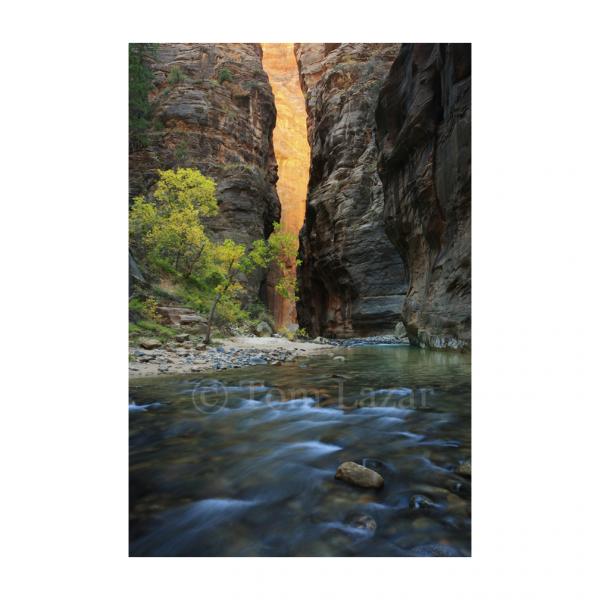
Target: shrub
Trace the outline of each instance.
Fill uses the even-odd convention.
[[[224,68],[219,71],[218,76],[218,80],[220,84],[221,84],[226,81],[231,81],[233,80],[233,76],[230,70],[226,68]]]
[[[164,341],[168,340],[175,336],[177,332],[172,328],[155,322],[150,320],[143,320],[129,326],[129,331],[131,335],[153,335]]]
[[[151,320],[156,321],[158,317],[157,309],[158,303],[156,299],[149,297],[144,303],[143,316],[147,319]]]
[[[144,301],[138,298],[131,298],[129,301],[129,319],[131,322],[135,322],[143,318],[144,310]]]
[[[286,327],[283,327],[279,329],[278,328],[277,333],[280,335],[285,338],[289,341],[293,341],[295,337],[293,332],[291,331]]]
[[[171,68],[167,78],[168,83],[172,85],[178,83],[185,81],[185,76],[182,71],[180,67],[176,65]]]
[[[188,156],[188,151],[189,149],[187,143],[182,141],[182,142],[178,143],[175,149],[175,158],[177,163],[181,163],[187,160]]]

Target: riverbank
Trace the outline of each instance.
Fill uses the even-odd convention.
[[[129,375],[130,379],[168,374],[180,374],[215,371],[258,365],[278,365],[312,355],[327,352],[331,353],[335,348],[344,348],[357,346],[406,343],[406,339],[390,335],[336,340],[319,337],[311,341],[289,340],[282,337],[269,336],[265,337],[245,336],[237,336],[215,340],[209,347],[189,334],[179,334],[174,341],[162,344],[157,340],[143,338],[130,347],[129,362]]]
[[[157,345],[157,340],[141,340],[137,345],[130,347],[129,370],[129,379],[167,374],[179,374],[214,371],[258,365],[278,365],[320,352],[331,351],[334,345],[325,341],[291,341],[282,337],[262,337],[240,336],[216,340],[209,347],[188,335],[182,334],[175,341]]]

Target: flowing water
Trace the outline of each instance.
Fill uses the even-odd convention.
[[[470,479],[457,475],[456,468],[470,457],[470,356],[398,346],[367,346],[335,351],[345,362],[325,353],[280,366],[258,366],[206,375],[190,375],[133,382],[130,391],[130,555],[145,556],[470,556]],[[378,471],[386,482],[380,490],[357,488],[334,478],[339,463],[352,460]]]

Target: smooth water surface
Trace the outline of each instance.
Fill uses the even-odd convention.
[[[142,556],[470,556],[470,480],[455,473],[458,464],[470,458],[470,356],[398,346],[368,346],[333,352],[347,359],[343,362],[324,354],[278,366],[259,366],[205,375],[191,375],[132,382],[130,394],[130,555]],[[344,461],[354,461],[379,471],[386,483],[381,490],[356,488],[334,478],[337,466]],[[414,495],[426,496],[433,503],[425,507]]]

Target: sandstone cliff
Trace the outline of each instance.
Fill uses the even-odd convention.
[[[276,114],[273,94],[261,62],[262,52],[260,44],[159,44],[156,55],[151,63],[155,86],[151,96],[154,117],[148,147],[130,154],[130,196],[148,191],[156,180],[156,168],[195,167],[218,182],[217,192],[220,214],[209,221],[208,228],[217,239],[230,238],[247,244],[270,233],[273,221],[279,221],[280,208],[276,191],[277,169],[273,150],[272,135]],[[255,291],[264,281],[264,274],[258,274],[251,283]]]
[[[411,342],[422,346],[458,348],[470,348],[471,272],[470,266],[471,124],[471,77],[469,44],[404,44],[380,93],[376,114],[377,134],[379,149],[379,173],[383,184],[385,229],[400,251],[408,268],[410,283],[402,315]]]
[[[391,331],[399,318],[407,286],[407,278],[401,256],[385,234],[383,224],[383,191],[377,172],[377,149],[373,130],[375,105],[381,84],[400,48],[400,44],[296,44],[295,49],[302,87],[306,101],[309,144],[311,148],[311,164],[306,217],[300,238],[300,257],[303,262],[298,271],[300,301],[297,306],[299,323],[313,334],[342,337]]]
[[[296,239],[304,220],[310,157],[310,151],[307,139],[306,116],[304,97],[300,86],[298,70],[293,44],[270,44],[262,44],[263,54],[263,66],[268,75],[275,98],[277,113],[276,125],[273,134],[273,144],[278,167],[277,190],[281,205],[281,224],[284,231],[292,234]],[[271,273],[268,303],[278,327],[285,326],[296,322],[296,309],[294,300],[282,298],[274,289],[274,279],[280,275],[275,268]],[[295,274],[295,262],[287,267],[290,272]]]

